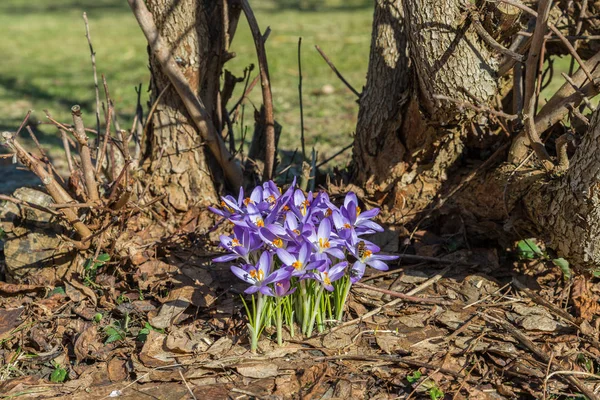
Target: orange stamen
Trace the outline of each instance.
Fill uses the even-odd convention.
[[[299,261],[294,261],[296,262],[292,263],[292,267],[297,270],[300,270],[302,268],[303,264],[303,263]]]

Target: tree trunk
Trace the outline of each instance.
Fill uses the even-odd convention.
[[[446,179],[448,171],[455,165],[465,150],[465,145],[474,128],[487,120],[471,122],[453,102],[436,100],[435,95],[450,97],[459,101],[475,101],[484,105],[494,99],[499,90],[496,77],[497,62],[480,42],[464,17],[457,0],[378,0],[375,6],[370,60],[366,85],[361,97],[353,156],[354,178],[361,183],[373,182],[375,186],[367,185],[367,189],[389,191],[390,185],[397,186],[396,199],[406,207],[412,193],[420,192],[421,197],[432,198]],[[418,181],[420,188],[416,189],[413,184]]]
[[[178,211],[185,211],[191,206],[216,202],[217,198],[218,182],[224,181],[222,172],[200,137],[177,93],[161,70],[158,60],[150,53],[151,86],[151,104],[158,103],[148,130],[144,151],[145,165],[148,175],[150,192],[155,196],[166,194],[165,204]],[[228,1],[190,0],[148,0],[147,5],[153,16],[159,33],[170,46],[174,57],[192,88],[198,92],[219,133],[223,128],[219,82],[223,64],[230,58],[228,47],[235,30],[239,14],[239,8],[222,8]]]
[[[526,227],[548,241],[550,246],[574,265],[584,267],[600,264],[600,207],[600,112],[596,113],[566,172],[547,173],[531,162],[524,167],[502,162],[514,133],[507,130],[508,120],[480,110],[498,109],[510,104],[510,94],[505,87],[510,80],[500,78],[498,73],[501,55],[493,50],[489,40],[481,36],[459,0],[377,0],[375,7],[370,60],[366,86],[361,97],[353,157],[353,178],[366,186],[367,192],[385,202],[396,215],[396,222],[409,222],[416,216],[418,222],[436,197],[451,205],[476,222],[484,219],[499,224],[524,209],[530,218]],[[582,102],[583,94],[595,95],[598,91],[581,70],[573,75],[574,84],[582,88],[578,93],[567,83],[544,107],[536,119],[539,134],[553,126]],[[585,66],[596,77],[600,76],[600,54],[590,54]],[[497,26],[488,24],[488,36],[503,37]],[[495,158],[486,163],[484,171],[476,169],[493,153]],[[528,16],[521,19],[527,24]],[[515,28],[509,23],[512,34]]]

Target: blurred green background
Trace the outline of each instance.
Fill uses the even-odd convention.
[[[3,28],[4,40],[0,42],[0,129],[14,131],[30,108],[34,110],[33,120],[45,120],[43,110],[47,108],[58,121],[70,122],[70,106],[77,103],[83,107],[86,125],[95,126],[95,99],[92,70],[82,13],[87,12],[96,58],[98,73],[106,76],[121,126],[126,129],[131,125],[136,102],[134,87],[142,83],[144,96],[142,105],[146,106],[149,75],[145,40],[126,2],[121,0],[1,0],[0,5],[0,24]],[[313,47],[318,43],[353,86],[360,91],[365,81],[368,62],[372,13],[371,1],[264,0],[251,2],[262,30],[272,27],[267,46],[276,118],[283,127],[280,149],[291,151],[300,147],[297,50],[298,37],[303,37],[302,56],[306,148],[317,147],[320,161],[351,143],[357,114],[356,98],[336,77]],[[245,67],[257,61],[253,41],[243,15],[231,48],[238,56],[226,64],[226,68],[241,77]],[[245,110],[246,124],[252,124],[253,105],[259,107],[262,102],[260,86],[256,87]],[[59,144],[54,127],[39,125],[37,129],[43,142],[55,147]],[[338,165],[344,165],[350,155],[349,151],[335,160]],[[239,125],[235,128],[237,137],[242,129]]]

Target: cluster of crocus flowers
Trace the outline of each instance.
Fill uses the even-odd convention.
[[[367,266],[380,270],[388,270],[387,262],[398,257],[378,254],[381,249],[361,236],[379,232],[384,229],[372,220],[378,213],[378,208],[362,212],[355,194],[351,192],[346,195],[343,205],[339,207],[333,204],[326,192],[306,194],[295,186],[295,181],[283,194],[274,182],[270,181],[255,188],[247,198],[241,189],[237,199],[232,196],[223,197],[220,207],[209,208],[215,213],[229,220],[234,226],[232,235],[220,237],[220,244],[228,253],[213,260],[217,262],[237,262],[230,269],[236,276],[248,284],[245,293],[253,295],[251,303],[245,303],[248,314],[252,351],[256,350],[259,337],[264,327],[275,324],[277,328],[277,341],[282,344],[282,326],[284,321],[293,336],[295,321],[305,336],[310,336],[315,327],[322,332],[327,321],[341,320],[346,300],[351,285],[361,279]]]

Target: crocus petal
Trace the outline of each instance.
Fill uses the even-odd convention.
[[[249,294],[253,294],[257,292],[260,288],[257,286],[251,286],[245,290],[244,293]]]
[[[354,283],[360,280],[364,274],[366,265],[360,261],[356,261],[353,265],[350,276],[351,282],[352,283]]]
[[[261,254],[259,261],[257,265],[257,269],[263,272],[265,278],[266,277],[270,274],[271,270],[272,258],[270,253],[266,251]]]
[[[372,267],[379,270],[384,271],[388,270],[389,269],[388,265],[381,261],[377,259],[373,259],[375,260],[371,260],[367,261],[367,264]]]
[[[349,203],[353,202],[355,208],[358,203],[358,200],[356,194],[353,192],[348,192],[345,197],[344,202],[344,207],[347,209],[349,209]]]
[[[331,255],[340,260],[345,258],[345,254],[344,253],[341,249],[337,248],[330,248],[325,252]]]
[[[382,232],[385,230],[380,225],[374,222],[369,220],[359,221],[357,219],[357,228],[367,228],[377,232]]]
[[[254,283],[254,281],[249,277],[249,273],[245,270],[239,267],[235,266],[231,266],[230,269],[237,277],[249,283]]]
[[[328,239],[331,235],[331,224],[329,220],[330,219],[323,219],[320,224],[319,226],[317,235],[319,239]]]
[[[220,263],[227,262],[238,259],[240,256],[237,254],[228,254],[213,259],[212,261],[216,263]]]
[[[250,196],[251,201],[255,203],[256,204],[260,203],[263,199],[263,191],[262,187],[258,186],[252,191],[252,192]]]
[[[286,265],[290,266],[296,261],[297,261],[296,257],[292,256],[287,250],[281,248],[276,250],[277,255],[284,265]]]
[[[348,266],[348,262],[344,261],[337,264],[332,267],[329,271],[329,277],[332,282],[337,280],[341,278],[344,275],[346,267]]]
[[[273,290],[269,287],[267,286],[263,286],[259,289],[261,293],[267,296],[274,296]]]
[[[370,210],[368,210],[363,212],[358,216],[357,221],[365,220],[370,219],[378,215],[380,211],[380,209],[378,208],[374,208]]]

